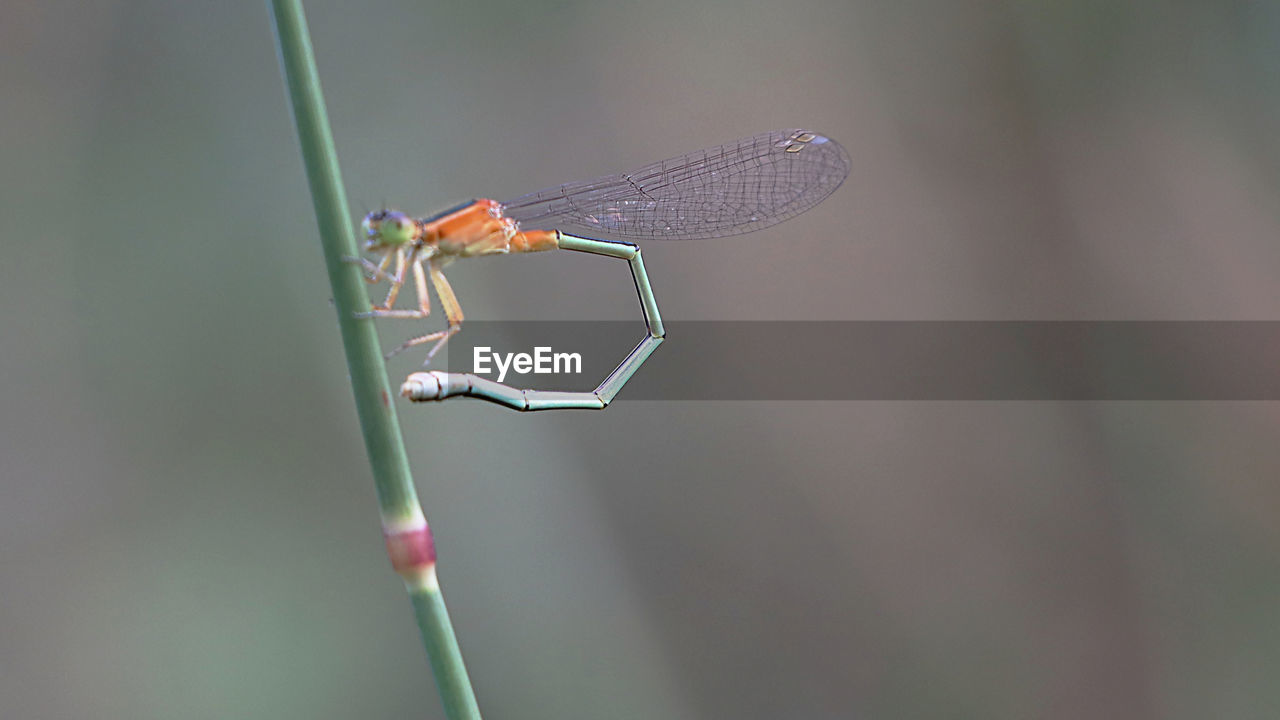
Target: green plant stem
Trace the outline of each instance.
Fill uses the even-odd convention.
[[[437,587],[433,585],[410,590],[410,595],[421,634],[448,718],[474,718],[479,719],[480,715],[444,600]]]
[[[479,720],[480,714],[435,575],[435,556],[430,534],[418,502],[374,322],[355,318],[355,313],[371,309],[361,269],[342,258],[358,255],[307,26],[300,0],[271,0],[270,7],[283,71],[309,183],[362,432],[376,488],[384,532],[395,569],[406,579],[415,614],[445,710],[449,720]]]

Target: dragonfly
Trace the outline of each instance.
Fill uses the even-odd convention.
[[[428,217],[416,218],[396,210],[382,209],[367,214],[362,222],[366,250],[375,260],[353,257],[346,260],[364,267],[368,283],[390,282],[384,301],[357,317],[424,319],[432,313],[428,287],[434,290],[447,320],[447,328],[409,339],[387,356],[430,343],[427,363],[462,326],[465,316],[443,269],[456,260],[487,255],[567,250],[627,260],[639,296],[647,334],[592,393],[519,389],[473,374],[434,370],[410,374],[400,389],[403,396],[418,402],[470,396],[522,411],[557,409],[601,409],[608,405],[665,337],[665,331],[639,246],[629,240],[680,240],[732,236],[767,228],[804,213],[832,194],[849,175],[850,161],[847,152],[833,139],[811,130],[791,129],[767,132],[656,162],[635,170],[551,187],[502,202],[489,199],[471,200]],[[414,308],[393,307],[410,278],[417,302]],[[576,233],[611,236],[625,240],[599,239]]]

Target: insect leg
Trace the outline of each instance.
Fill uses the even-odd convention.
[[[374,305],[370,312],[359,312],[355,314],[357,318],[406,318],[410,319],[426,317],[429,312],[429,305],[424,310],[423,306],[426,302],[423,294],[419,294],[419,309],[396,309],[392,307],[396,300],[406,280],[405,273],[408,266],[417,267],[416,263],[420,261],[416,249],[410,249],[406,257],[405,248],[399,248],[396,253],[397,269],[396,277],[391,278],[391,286],[385,301],[382,305]]]
[[[410,339],[392,351],[387,357],[392,357],[410,348],[434,341],[436,343],[428,353],[424,364],[428,364],[440,348],[455,334],[460,330],[464,316],[456,297],[438,262],[434,258],[428,261],[429,276],[444,311],[449,325],[447,329]],[[425,295],[425,284],[419,276],[419,283]],[[416,272],[421,273],[421,266],[415,266]]]
[[[413,258],[416,253],[416,248],[409,251],[408,256],[406,258],[405,248],[399,247],[396,253],[396,274],[392,282],[384,303],[379,307],[374,309],[391,310],[405,281],[405,276],[406,266],[413,262]]]
[[[391,280],[393,279],[387,274],[386,269],[394,255],[395,249],[388,249],[383,255],[382,260],[376,265],[367,259],[362,257],[352,256],[343,256],[342,261],[349,264],[356,264],[361,265],[363,269],[370,274],[361,276],[370,284],[376,284],[384,279]]]

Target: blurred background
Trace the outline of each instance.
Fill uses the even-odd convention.
[[[966,402],[626,402],[602,412],[521,415],[474,401],[400,408],[421,496],[439,543],[442,583],[487,718],[1262,718],[1280,708],[1280,407],[1276,403]],[[0,227],[8,253],[0,268],[0,372],[0,716],[8,718],[442,718],[403,588],[387,564],[304,177],[263,4],[9,2],[0,13]],[[610,172],[772,128],[806,126],[837,138],[851,153],[854,174],[830,201],[785,225],[744,237],[647,246],[645,258],[666,317],[693,320],[1280,320],[1280,54],[1280,6],[1272,2],[1034,2],[1026,1],[453,2],[307,3],[313,37],[354,218],[383,202],[416,214]],[[636,300],[622,268],[554,253],[459,263],[450,274],[470,319],[634,319]],[[413,331],[383,323],[388,346]]]

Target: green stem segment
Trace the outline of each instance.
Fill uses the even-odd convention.
[[[435,553],[430,533],[417,498],[374,323],[356,318],[356,313],[371,309],[360,268],[342,259],[358,255],[303,9],[300,0],[271,0],[270,4],[284,76],[297,129],[333,294],[359,418],[375,484],[387,546],[395,569],[405,580],[446,713],[450,720],[480,720],[480,714],[435,576]]]
[[[480,714],[443,598],[435,581],[434,570],[431,571],[430,581],[417,588],[410,587],[410,595],[421,634],[448,718],[480,718]]]

